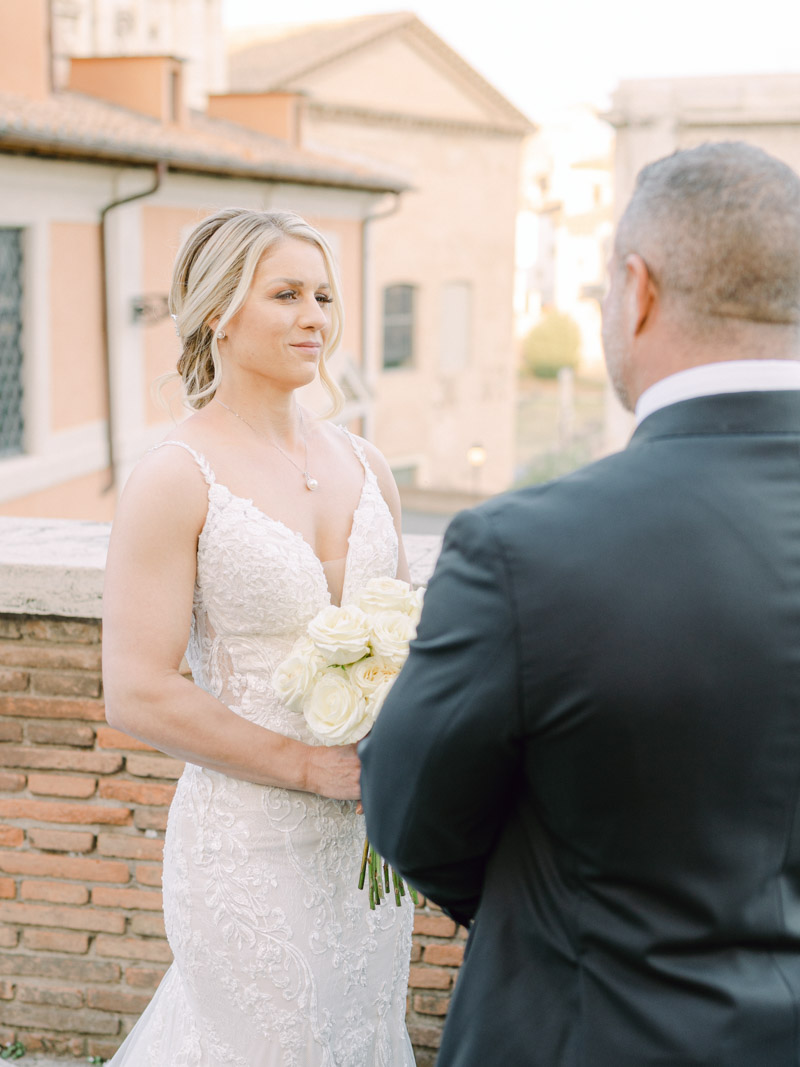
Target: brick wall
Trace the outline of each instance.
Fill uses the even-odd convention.
[[[182,764],[105,725],[101,689],[99,620],[8,613],[0,615],[0,1045],[19,1039],[29,1050],[79,1056],[111,1056],[143,1010],[171,959],[161,917],[161,852],[168,807]],[[432,1067],[452,988],[463,953],[465,932],[426,901],[416,915],[407,1019],[419,1067]]]
[[[410,967],[407,1024],[416,1055],[417,1067],[433,1067],[454,983],[463,957],[466,935],[465,929],[457,925],[430,902],[423,900],[415,915],[414,932]]]

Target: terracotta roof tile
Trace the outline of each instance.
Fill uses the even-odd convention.
[[[169,169],[329,185],[377,191],[402,191],[406,184],[395,175],[336,156],[313,153],[221,119],[194,112],[186,126],[168,125],[144,115],[75,92],[63,91],[41,100],[0,92],[0,150],[92,160],[149,163],[164,161]]]

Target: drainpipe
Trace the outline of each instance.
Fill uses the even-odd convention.
[[[109,326],[109,289],[107,273],[106,232],[107,215],[113,209],[122,205],[151,195],[160,188],[167,169],[166,163],[160,160],[156,165],[155,180],[153,185],[144,191],[114,200],[103,207],[100,214],[100,256],[101,278],[101,320],[103,340],[105,388],[105,395],[107,410],[107,431],[106,435],[109,479],[102,491],[104,494],[113,489],[116,483],[116,458],[114,444],[114,432],[110,331]]]
[[[49,0],[46,8],[47,28],[46,26],[47,40],[48,70],[48,92],[51,93],[55,92],[56,86],[54,44],[54,32],[53,25],[54,19],[53,4],[53,0]]]
[[[400,193],[394,193],[394,203],[388,209],[365,216],[362,222],[362,268],[361,345],[362,349],[361,358],[362,370],[364,374],[364,379],[369,388],[371,393],[374,393],[372,377],[368,372],[368,354],[367,350],[369,321],[369,298],[370,270],[369,241],[369,224],[389,217],[397,213],[401,205]],[[363,436],[368,440],[373,440],[372,414],[371,409],[364,419]]]

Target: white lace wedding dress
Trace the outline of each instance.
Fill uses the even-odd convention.
[[[354,804],[287,789],[263,787],[187,764],[169,813],[164,856],[164,916],[174,961],[137,1025],[110,1063],[117,1067],[413,1067],[414,1058],[404,1022],[413,907],[406,896],[400,909],[390,900],[372,912],[357,882],[365,830]],[[180,442],[169,442],[191,451],[208,483],[208,515],[199,540],[193,624],[187,655],[195,681],[241,716],[283,734],[314,744],[301,715],[287,711],[270,688],[271,673],[315,614],[332,601],[323,566],[303,537],[219,484],[205,459]],[[370,577],[396,575],[397,541],[393,520],[357,438],[349,437],[365,471],[362,493],[353,518],[341,602],[352,601]]]

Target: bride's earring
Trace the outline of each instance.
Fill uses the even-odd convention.
[[[223,329],[219,329],[216,333],[216,337],[219,341],[219,339],[223,339],[226,337],[226,333]]]

